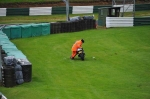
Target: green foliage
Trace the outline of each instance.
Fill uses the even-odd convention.
[[[95,30],[90,30],[78,32],[71,33],[55,34],[51,34],[47,36],[34,37],[30,38],[25,38],[12,40],[13,43],[16,44],[17,48],[21,50],[27,57],[32,64],[33,69],[32,80],[31,82],[20,85],[10,88],[0,87],[0,91],[9,99],[149,99],[150,97],[150,62],[150,32],[149,34],[150,29],[149,26],[138,26],[140,27],[124,28],[114,28],[106,29],[102,28]],[[71,47],[73,43],[77,40],[82,38],[86,41],[83,45],[86,54],[85,61],[79,60],[77,56],[75,60],[70,60],[71,51]],[[95,57],[95,59],[92,58]]]

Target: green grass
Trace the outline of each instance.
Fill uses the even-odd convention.
[[[16,39],[11,41],[18,46],[16,47],[24,53],[32,64],[32,81],[28,83],[24,83],[20,85],[10,88],[0,87],[0,91],[9,99],[149,99],[150,97],[150,48],[150,30],[149,26],[137,26],[139,27],[123,28],[114,28],[106,29],[102,28],[95,30],[90,30],[78,32],[71,33],[53,34],[46,36],[35,37],[29,38]],[[74,42],[82,37],[86,41],[83,45],[86,54],[85,61],[79,60],[77,56],[75,60],[70,60],[69,58],[71,54],[71,47]],[[92,58],[94,55],[95,59]]]
[[[58,15],[54,15],[38,16],[8,16],[0,17],[0,24],[16,24],[20,23],[18,24],[27,23],[33,23],[48,22],[52,22],[61,21],[65,21],[66,19],[66,15],[62,14],[62,15],[60,14]],[[150,12],[149,10],[147,11],[136,11],[135,13],[135,17],[137,17],[150,16]],[[70,14],[70,17],[79,16],[81,17],[87,15],[94,15],[92,14]],[[126,17],[132,17],[132,13],[131,12],[127,13],[127,12],[123,15]],[[98,20],[98,13],[94,13],[95,19]]]
[[[10,16],[0,17],[0,24],[11,24],[26,23],[34,23],[49,22],[53,22],[62,21],[66,21],[66,15],[64,14],[58,14],[56,15],[49,15],[35,16]],[[70,17],[78,16],[82,16],[81,17],[85,15],[93,15],[94,14],[84,14],[84,15],[82,14],[78,15],[77,13],[76,15],[70,14]]]

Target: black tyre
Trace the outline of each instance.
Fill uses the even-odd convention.
[[[78,56],[80,56],[81,60],[84,60],[84,53],[82,53]]]
[[[24,82],[30,82],[32,78],[32,65],[22,65],[22,70]]]
[[[4,75],[4,79],[5,78],[11,79],[9,78],[15,79],[15,74],[11,74],[13,75]]]
[[[8,78],[4,78],[3,82],[4,80],[4,86],[7,87],[12,87],[16,85],[15,77],[6,77]]]
[[[12,66],[6,66],[3,68],[4,74],[5,75],[11,75],[15,73],[15,68]]]

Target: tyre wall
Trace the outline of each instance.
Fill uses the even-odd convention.
[[[5,87],[12,87],[17,85],[22,84],[25,82],[30,82],[32,79],[32,65],[25,55],[21,52],[23,51],[18,50],[16,46],[11,42],[6,34],[1,31],[0,32],[0,74],[1,78],[0,80],[1,84]],[[20,66],[19,68],[17,67]],[[18,37],[17,35],[16,37]]]

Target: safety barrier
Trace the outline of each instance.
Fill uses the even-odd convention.
[[[150,17],[143,17],[141,18],[134,18],[134,26],[139,26],[146,25],[150,25]]]
[[[1,78],[0,80],[0,84],[1,82],[3,86],[8,87],[12,87],[25,82],[30,82],[32,78],[32,65],[27,58],[22,52],[23,51],[18,50],[16,46],[10,41],[7,35],[0,30],[0,72],[1,70],[0,74]],[[20,34],[18,31],[19,31],[20,31],[21,27],[12,26],[12,28],[11,28],[13,32],[11,33],[14,33],[14,30],[16,34],[12,34],[14,35],[12,37],[16,38],[20,37]],[[19,33],[18,34],[19,36],[17,36],[17,32]],[[7,29],[9,30],[8,27]]]
[[[107,28],[112,27],[133,27],[133,17],[106,17],[106,26]]]
[[[90,29],[95,29],[96,27],[96,20],[92,19],[85,19],[76,21],[71,22],[73,21],[65,22],[67,21],[62,22],[58,22],[46,23],[39,23],[35,24],[37,23],[27,24],[15,25],[11,25],[5,26],[2,30],[8,37],[10,39],[24,38],[31,37],[46,35],[60,33],[67,33],[80,31]]]
[[[32,24],[28,24],[14,25],[9,25],[5,26],[2,30],[8,37],[10,39],[24,38],[28,37],[32,37],[37,36],[46,35],[50,34],[50,23],[41,23],[37,24],[33,23]]]
[[[64,32],[68,33],[80,31],[90,29],[95,29],[96,27],[96,20],[90,19],[86,20],[82,20],[71,22],[57,22],[51,23],[51,34],[62,33],[66,33]]]
[[[0,16],[9,16],[16,15],[14,16],[19,15],[31,16],[36,15],[47,15],[62,14],[66,14],[66,7],[31,7],[29,8],[0,8]],[[101,5],[99,6],[70,6],[69,9],[69,14],[83,14],[96,13],[98,12],[98,8],[106,7],[110,7],[113,5]],[[136,4],[135,7],[135,11],[137,11],[150,10],[150,4]],[[125,11],[130,12],[134,11],[133,10],[133,5],[125,5]],[[117,6],[124,6],[122,5],[114,5]],[[121,10],[122,12],[122,9]]]

